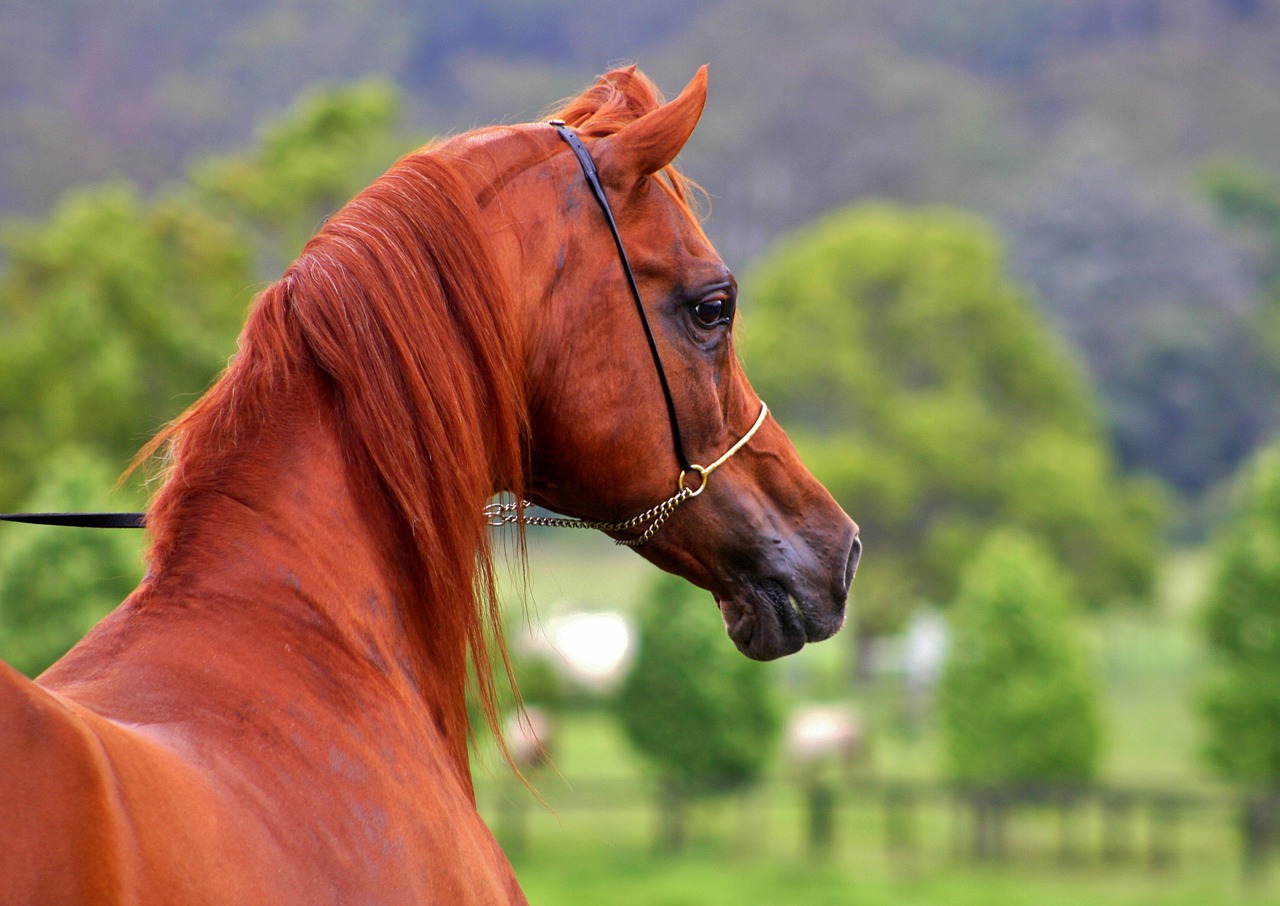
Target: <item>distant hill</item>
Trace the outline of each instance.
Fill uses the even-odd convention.
[[[212,6],[163,0],[121,0],[111,5],[13,0],[0,8],[0,212],[42,212],[67,187],[120,174],[149,187],[177,173],[192,154],[238,145],[311,84],[387,75],[407,91],[413,130],[425,135],[505,119],[527,119],[617,61],[638,61],[673,93],[701,62],[712,63],[712,99],[703,133],[689,152],[689,165],[718,199],[716,234],[732,259],[752,259],[775,234],[849,198],[871,195],[909,200],[956,201],[984,207],[1047,151],[1064,128],[1083,117],[1105,122],[1151,167],[1185,169],[1210,152],[1240,154],[1280,173],[1280,6],[1276,0],[878,0],[781,4],[763,0],[669,0],[605,5],[579,0],[475,0],[466,4],[423,4],[405,0],[297,4],[239,0]]]

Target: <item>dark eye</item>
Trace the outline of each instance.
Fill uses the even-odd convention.
[[[713,327],[728,321],[732,313],[732,304],[729,299],[722,296],[714,296],[702,300],[695,305],[693,311],[695,317],[700,324],[705,327]]]

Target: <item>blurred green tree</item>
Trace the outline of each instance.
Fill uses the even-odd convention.
[[[5,267],[0,276],[0,460],[12,465],[0,474],[0,499],[16,500],[30,492],[40,457],[68,442],[94,445],[123,465],[147,436],[204,390],[232,352],[256,280],[275,277],[321,221],[390,163],[399,107],[396,93],[384,84],[373,82],[307,95],[297,109],[264,130],[260,148],[194,164],[190,185],[175,186],[148,200],[125,183],[71,193],[46,220],[9,227],[0,248]]]
[[[661,573],[639,609],[638,654],[616,698],[617,713],[628,738],[652,768],[659,782],[663,818],[662,847],[679,850],[684,840],[684,804],[689,798],[748,786],[760,776],[777,743],[781,728],[781,715],[769,684],[768,666],[743,658],[725,641],[721,622],[706,594],[678,577]]]
[[[946,604],[954,596],[958,571],[972,554],[974,542],[994,526],[1016,524],[1046,540],[1054,554],[1078,579],[1082,595],[1092,606],[1147,592],[1156,559],[1163,513],[1161,496],[1152,485],[1119,477],[1087,391],[1062,345],[1036,314],[1026,292],[1008,278],[1000,244],[989,225],[969,216],[945,210],[908,211],[881,204],[841,210],[784,241],[744,282],[743,354],[753,383],[790,432],[806,462],[862,526],[869,552],[855,587],[860,635],[890,631],[920,599]]]
[[[0,279],[0,460],[8,465],[0,474],[0,499],[15,500],[29,494],[49,452],[68,444],[89,444],[123,467],[144,438],[185,406],[181,395],[201,392],[227,359],[246,306],[252,275],[247,248],[226,223],[213,217],[179,192],[148,202],[124,184],[70,194],[46,221],[12,227],[4,234],[3,253],[7,265]]]
[[[1235,513],[1220,537],[1204,612],[1204,629],[1211,660],[1209,672],[1203,686],[1201,704],[1209,731],[1207,753],[1212,764],[1228,778],[1267,788],[1280,788],[1280,445],[1273,445],[1258,456],[1242,475]]]
[[[293,112],[261,129],[257,147],[249,152],[204,159],[192,167],[191,180],[210,206],[253,228],[262,271],[274,276],[293,260],[325,219],[408,150],[408,142],[399,132],[401,98],[394,86],[384,81],[371,80],[347,86],[313,91],[301,97]]]
[[[0,657],[29,676],[35,676],[56,660],[135,587],[142,575],[142,535],[138,532],[15,525],[0,527]],[[24,503],[24,509],[37,511],[94,510],[110,505],[127,507],[136,502],[132,497],[110,500],[114,471],[108,459],[84,449],[67,447],[43,463],[44,473],[34,493]]]
[[[1097,684],[1091,672],[1074,622],[1070,584],[1047,551],[1025,534],[1015,532],[993,532],[966,569],[959,595],[951,614],[952,635],[939,692],[938,705],[950,777],[960,781],[985,785],[1015,783],[1075,782],[1089,780],[1095,772],[1101,738]]]
[[[323,216],[360,189],[392,155],[388,144],[399,106],[394,92],[379,83],[311,95],[296,111],[265,131],[262,148],[194,167],[193,185],[172,186],[149,199],[122,182],[69,194],[45,220],[9,226],[0,245],[0,510],[20,509],[68,448],[78,448],[97,465],[84,471],[106,490],[113,484],[106,462],[121,470],[147,436],[202,392],[231,355],[256,278],[271,275],[254,256],[264,248],[292,254]],[[5,654],[32,668],[87,628],[86,615],[103,611],[88,592],[90,575],[121,576],[111,562],[124,538],[96,533],[20,526],[12,530],[7,598],[2,600]],[[27,508],[60,504],[26,502]]]

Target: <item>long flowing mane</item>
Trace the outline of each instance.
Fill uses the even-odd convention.
[[[224,493],[238,446],[270,430],[272,398],[301,377],[314,378],[330,401],[344,457],[360,484],[385,499],[419,585],[402,591],[407,617],[430,618],[431,625],[416,627],[423,645],[455,628],[466,638],[486,715],[493,715],[491,639],[505,662],[489,537],[480,509],[497,485],[519,493],[523,468],[524,402],[521,369],[511,329],[499,312],[508,310],[506,286],[491,258],[474,200],[448,161],[422,151],[406,157],[331,218],[282,277],[256,297],[231,365],[207,394],[152,441],[140,459],[166,446],[166,477],[149,510],[151,573],[160,575],[178,547],[183,529],[215,493]]]

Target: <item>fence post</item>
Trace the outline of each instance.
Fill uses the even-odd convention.
[[[1150,870],[1157,871],[1170,867],[1177,862],[1176,841],[1177,825],[1181,810],[1179,800],[1172,794],[1151,796],[1148,809],[1150,834],[1149,840],[1148,863]]]
[[[527,790],[508,788],[501,791],[497,800],[498,819],[496,823],[495,833],[506,856],[511,860],[519,860],[527,856],[529,839]]]
[[[1243,848],[1243,867],[1247,881],[1256,883],[1265,879],[1269,866],[1271,849],[1275,842],[1278,799],[1275,793],[1265,794],[1244,794],[1241,810],[1241,824]]]
[[[1007,851],[1005,827],[1006,804],[1003,792],[993,787],[974,790],[970,795],[972,814],[971,860],[977,863],[989,861],[1003,862]]]
[[[833,850],[835,831],[835,796],[830,781],[815,774],[806,785],[806,800],[808,807],[808,839],[810,853],[820,858],[827,858]]]
[[[677,780],[666,778],[660,784],[656,799],[657,805],[658,831],[655,849],[659,852],[668,853],[679,853],[684,850],[687,837],[687,816],[688,796],[684,784]]]
[[[1083,797],[1081,789],[1065,786],[1059,789],[1056,796],[1059,815],[1059,838],[1058,857],[1060,865],[1069,866],[1078,864],[1082,858],[1077,837],[1077,817]]]
[[[1103,827],[1102,856],[1105,863],[1114,864],[1121,862],[1132,854],[1132,842],[1131,838],[1133,807],[1133,798],[1131,794],[1109,789],[1102,794],[1101,801]]]
[[[905,861],[913,863],[917,852],[917,833],[916,820],[917,794],[903,784],[892,784],[886,788],[884,797],[885,819],[885,843],[887,856],[891,862],[897,863]]]

